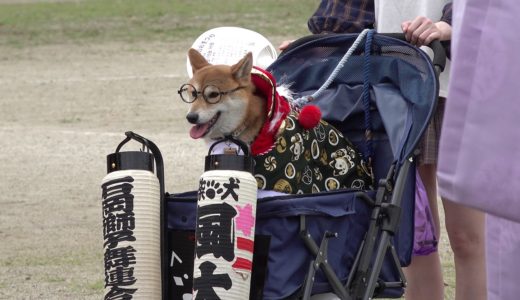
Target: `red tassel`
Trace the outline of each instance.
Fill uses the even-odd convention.
[[[321,112],[319,108],[317,106],[313,105],[305,105],[301,110],[298,119],[299,124],[305,129],[311,129],[318,125],[320,121],[321,117]]]

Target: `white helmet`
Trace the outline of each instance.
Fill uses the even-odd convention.
[[[277,58],[277,52],[273,45],[262,35],[254,31],[238,27],[219,27],[208,30],[198,37],[193,44],[192,47],[201,53],[210,64],[222,64],[231,65],[236,63],[245,56],[246,52],[252,52],[253,58],[253,65],[265,69]],[[188,58],[187,60],[187,72],[189,77],[192,78],[192,69]]]

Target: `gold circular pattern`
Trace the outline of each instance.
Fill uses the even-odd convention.
[[[283,179],[279,179],[275,184],[274,186],[274,190],[285,193],[290,194],[292,193],[292,189],[290,184],[287,180]]]
[[[334,130],[330,130],[329,133],[329,143],[334,146],[338,145],[339,139],[337,132]]]
[[[287,149],[287,143],[286,139],[282,136],[279,136],[276,142],[276,151],[281,154],[282,153],[284,153]]]
[[[320,152],[319,145],[317,140],[313,140],[311,146],[311,148],[312,158],[316,160],[317,159],[319,158]]]
[[[285,176],[290,179],[293,179],[295,176],[296,172],[295,168],[293,164],[289,162],[286,166],[285,169]]]
[[[334,190],[336,190],[340,188],[340,182],[336,179],[332,177],[330,177],[325,180],[325,184],[327,191]]]
[[[266,185],[266,180],[264,176],[259,174],[255,174],[254,176],[257,182],[257,185],[258,189],[265,189]]]

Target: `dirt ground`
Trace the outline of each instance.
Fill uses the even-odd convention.
[[[0,164],[0,299],[100,299],[103,292],[102,236],[100,199],[101,195],[100,182],[106,174],[106,155],[113,152],[128,130],[134,131],[154,141],[162,151],[166,168],[166,191],[177,192],[194,189],[203,167],[204,147],[200,142],[189,139],[184,115],[187,109],[177,97],[176,90],[186,79],[185,54],[188,44],[111,44],[107,45],[76,45],[47,46],[21,50],[9,48],[0,49],[0,139],[1,143]],[[128,150],[138,150],[138,144],[128,145]]]

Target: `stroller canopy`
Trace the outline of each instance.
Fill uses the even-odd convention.
[[[376,131],[380,128],[386,132],[395,160],[400,162],[411,156],[435,108],[438,94],[438,80],[430,59],[423,51],[403,41],[383,35],[375,34],[372,40],[368,74],[363,74],[366,61],[363,41],[355,50],[330,86],[312,102],[321,108],[324,119],[341,128],[343,132],[353,132],[364,133],[363,88],[364,80],[368,80],[370,96],[370,113],[375,115],[370,126]],[[319,89],[335,68],[356,39],[357,34],[330,34],[310,36],[297,41],[294,45],[283,53],[268,69],[274,75],[279,85],[287,85],[299,97],[312,94]]]

